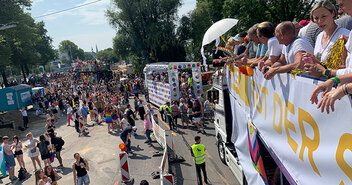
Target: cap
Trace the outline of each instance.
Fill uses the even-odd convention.
[[[305,20],[301,20],[299,23],[302,27],[306,26],[308,23],[309,22]]]
[[[237,34],[234,38],[233,36],[233,40],[238,42],[239,40],[239,34]]]

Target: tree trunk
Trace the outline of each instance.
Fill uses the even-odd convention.
[[[29,69],[27,64],[24,64],[24,68],[27,76],[29,76]]]
[[[1,73],[3,80],[3,84],[6,86],[4,87],[8,87],[9,86],[6,74],[5,70],[4,69]]]
[[[26,83],[27,83],[26,75],[24,70],[24,66],[22,65],[21,64],[21,69],[23,76],[25,84]]]

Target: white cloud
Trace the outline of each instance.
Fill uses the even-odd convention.
[[[178,12],[178,16],[181,17],[186,14],[190,12],[190,11],[195,9],[196,5],[196,0],[185,0],[181,3],[183,3]]]

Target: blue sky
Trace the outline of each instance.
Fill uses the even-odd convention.
[[[110,0],[102,0],[102,1],[80,8],[49,16],[34,19],[37,21],[44,21],[49,34],[53,39],[53,44],[55,48],[58,48],[59,43],[63,40],[70,40],[77,44],[81,48],[86,51],[91,51],[91,48],[95,49],[96,44],[99,50],[112,47],[112,39],[115,35],[116,31],[109,25],[105,15],[105,10],[110,7],[111,7]],[[96,0],[33,0],[32,8],[30,11],[33,17],[35,17],[84,4],[85,4]],[[183,4],[179,11],[179,16],[187,13],[195,8],[196,0],[183,0]]]

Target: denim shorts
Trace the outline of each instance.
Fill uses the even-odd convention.
[[[81,177],[77,177],[77,185],[83,185],[84,184],[85,185],[90,184],[90,180],[88,174],[85,175]]]

